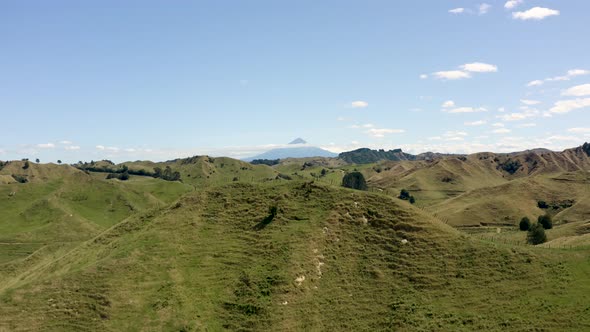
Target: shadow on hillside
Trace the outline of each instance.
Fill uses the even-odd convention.
[[[268,225],[274,220],[275,215],[272,214],[266,217],[260,222],[253,227],[254,230],[259,231],[263,229]]]

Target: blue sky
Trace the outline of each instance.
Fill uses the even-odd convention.
[[[589,1],[470,1],[466,0],[400,1],[58,1],[4,1],[0,6],[0,159],[38,158],[47,162],[59,159],[70,162],[107,158],[117,161],[141,159],[159,160],[198,154],[245,157],[303,136],[311,144],[337,152],[361,147],[398,148],[414,153],[427,151],[464,153],[480,151],[505,152],[537,147],[560,149],[577,146],[590,139],[590,48],[588,15],[590,7]]]

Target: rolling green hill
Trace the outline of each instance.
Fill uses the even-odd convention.
[[[271,330],[304,331],[344,330],[351,331],[469,331],[480,329],[491,331],[586,331],[590,326],[590,276],[588,228],[588,173],[583,171],[508,175],[474,154],[464,160],[451,157],[433,161],[384,162],[362,165],[346,165],[327,159],[289,160],[272,167],[248,164],[228,158],[195,157],[162,163],[140,162],[124,163],[130,169],[170,168],[181,173],[182,182],[132,175],[128,181],[106,180],[105,172],[85,172],[67,165],[42,165],[11,162],[0,171],[0,176],[22,175],[29,182],[5,181],[0,188],[0,331],[256,331]],[[550,203],[572,199],[572,206],[551,211],[557,221],[546,245],[536,247],[524,245],[526,234],[506,225],[499,234],[481,223],[502,224],[504,214],[543,214],[536,204],[540,198]],[[373,192],[355,191],[339,187],[343,174],[356,169],[366,175]],[[415,206],[394,197],[400,185],[409,188],[423,204]],[[479,227],[455,229],[442,221],[460,226],[471,225]],[[123,165],[104,164],[116,170]],[[496,206],[506,206],[499,214]]]

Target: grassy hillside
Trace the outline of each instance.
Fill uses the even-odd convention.
[[[98,232],[69,250],[42,256],[43,263],[17,264],[13,261],[35,261],[36,253],[20,258],[11,258],[9,253],[3,254],[2,268],[12,267],[11,273],[2,275],[0,282],[0,330],[21,331],[89,331],[93,330],[120,331],[312,330],[379,330],[422,331],[443,330],[468,331],[483,329],[490,331],[557,330],[586,331],[590,326],[589,303],[590,268],[587,251],[560,251],[518,246],[499,245],[465,235],[406,203],[382,194],[345,190],[325,184],[302,181],[279,181],[256,183],[229,183],[188,192],[176,200],[172,194],[156,195],[153,185],[174,185],[165,181],[146,183],[141,178],[139,183],[126,182],[116,186],[124,192],[150,187],[156,199],[166,197],[169,204],[147,206],[110,227],[97,222]],[[53,192],[47,187],[38,197],[45,197]],[[271,206],[277,206],[276,216],[272,217]],[[90,178],[90,183],[107,181]]]

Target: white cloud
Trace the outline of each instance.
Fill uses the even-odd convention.
[[[447,141],[463,141],[466,136],[469,134],[463,131],[446,131],[442,136],[441,140],[442,139],[443,139]]]
[[[448,108],[455,107],[455,105],[454,101],[450,100],[446,101],[442,104],[443,109],[444,108]]]
[[[529,118],[536,117],[540,115],[540,111],[536,110],[537,109],[532,109],[527,106],[523,106],[525,107],[521,107],[522,112],[517,112],[499,115],[496,117],[499,118],[503,121],[518,121],[523,120]]]
[[[492,133],[497,134],[504,134],[512,132],[508,129],[504,128],[498,128],[500,129],[496,129],[492,131]]]
[[[584,128],[579,127],[575,128],[571,128],[567,130],[568,132],[575,133],[590,133],[590,128]]]
[[[406,131],[402,129],[397,129],[377,128],[372,128],[365,132],[375,138],[382,138],[387,134],[396,134],[403,133]]]
[[[558,114],[562,114],[567,113],[574,110],[583,108],[590,107],[590,98],[578,98],[578,99],[558,101],[555,104],[549,111],[549,113]]]
[[[365,108],[369,106],[368,102],[364,101],[355,101],[351,102],[351,107],[354,108]]]
[[[69,145],[65,147],[65,150],[71,151],[80,150],[80,146]]]
[[[96,148],[98,150],[104,151],[115,152],[115,153],[120,151],[120,148],[116,147],[106,147],[102,145],[97,145]],[[144,150],[148,152],[150,151]]]
[[[420,79],[427,79],[428,77],[428,75],[426,74],[422,74],[418,77],[420,77]]]
[[[470,72],[484,73],[495,72],[497,72],[499,68],[495,65],[478,62],[473,62],[475,63],[469,63],[461,66],[459,67],[465,71]]]
[[[496,110],[499,112],[504,112],[507,110],[503,107],[501,107]]]
[[[434,78],[446,80],[456,80],[461,79],[472,78],[471,73],[484,73],[497,72],[499,68],[495,65],[478,62],[469,63],[459,66],[460,70],[456,70],[440,71],[432,73],[432,75]]]
[[[73,142],[66,140],[62,140],[64,141],[60,141],[59,143],[65,145],[69,145],[73,144]]]
[[[576,69],[572,69],[574,70],[568,70],[567,76],[569,77],[573,77],[585,75],[589,75],[590,74],[590,70]]]
[[[55,148],[55,144],[51,143],[44,143],[40,144],[37,144],[36,147],[44,149],[50,149]]]
[[[539,86],[545,83],[543,82],[545,81],[539,80],[534,80],[530,82],[527,85],[527,87]]]
[[[468,122],[464,122],[464,125],[469,126],[478,126],[483,125],[487,123],[488,122],[484,120],[480,120],[478,121]]]
[[[586,96],[590,95],[590,84],[582,84],[584,85],[580,85],[572,87],[566,90],[561,93],[562,96],[575,96],[577,97]]]
[[[500,122],[496,123],[493,123],[492,126],[495,127],[502,127],[506,126],[502,123],[498,123]]]
[[[458,70],[453,70],[451,71],[441,71],[433,73],[434,76],[439,79],[451,80],[455,80],[469,78],[472,76],[467,72]]]
[[[465,8],[455,8],[450,10],[447,12],[454,14],[460,14],[465,12]]]
[[[524,0],[508,0],[504,5],[505,8],[507,9],[511,9],[515,8],[524,2],[522,1]]]
[[[372,128],[375,126],[372,124],[368,123],[366,124],[355,124],[350,126],[350,128],[354,129],[365,128]]]
[[[337,119],[335,120],[340,121],[346,121],[346,118],[342,117],[337,117]]]
[[[480,15],[484,15],[488,13],[492,6],[486,3],[482,3],[481,5],[480,3],[478,10]]]
[[[458,107],[460,108],[456,108],[447,110],[442,110],[446,112],[455,114],[456,113],[470,113],[485,112],[488,110],[482,107],[478,108],[468,107]]]
[[[431,137],[428,137],[428,140],[439,140],[443,139],[439,136],[435,136]]]
[[[542,80],[536,80],[532,81],[527,84],[527,87],[541,86],[542,85],[546,82],[559,81],[568,81],[578,76],[589,75],[590,75],[590,70],[578,69],[570,69],[572,70],[568,70],[566,74],[562,76],[558,76],[549,78],[546,78]]]
[[[467,133],[463,131],[448,131],[442,136],[446,137],[463,136],[468,136],[468,133]]]
[[[552,141],[566,141],[577,142],[581,140],[577,137],[571,136],[555,135],[547,138],[547,140]]]
[[[535,127],[536,125],[536,123],[527,123],[519,125],[516,127],[520,128],[524,128]]]
[[[556,16],[560,14],[559,10],[555,10],[547,8],[541,7],[535,7],[525,11],[511,13],[514,19],[527,20],[541,20],[548,17],[552,16]]]
[[[535,105],[540,104],[540,101],[535,100],[531,100],[521,99],[520,102],[526,105]]]

